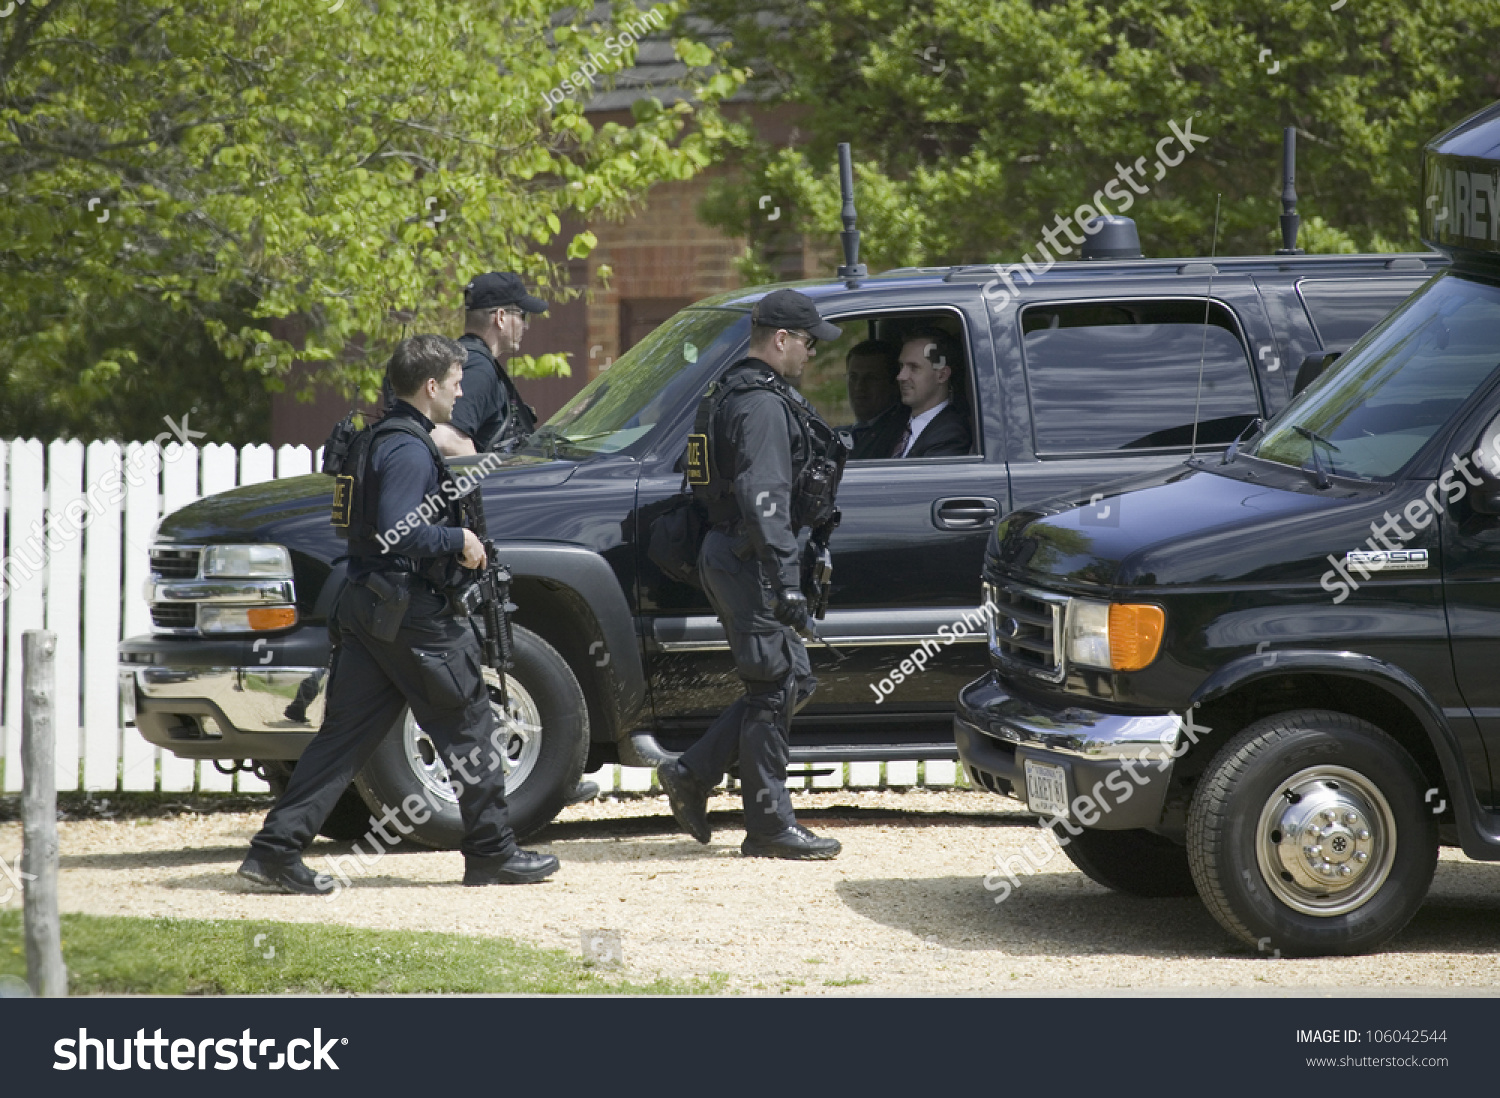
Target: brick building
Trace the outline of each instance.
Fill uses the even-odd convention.
[[[639,212],[623,222],[598,221],[587,224],[599,241],[590,258],[567,264],[572,285],[593,287],[595,292],[558,305],[531,323],[521,350],[528,354],[567,353],[573,375],[546,379],[517,378],[518,389],[545,421],[613,360],[686,304],[739,285],[734,262],[746,244],[702,223],[695,212],[712,179],[733,168],[718,166],[686,181],[665,182],[650,189]],[[675,86],[687,70],[674,59],[671,43],[664,36],[641,41],[635,67],[620,74],[613,89],[592,99],[586,111],[596,126],[612,121],[629,125],[631,102],[650,94],[668,103],[684,96]],[[272,395],[272,444],[321,445],[331,425],[347,410],[347,399],[333,391],[320,391],[313,402],[298,401],[286,393]],[[743,93],[724,107],[725,113],[753,123],[761,135],[776,141],[795,139],[791,108],[757,103]],[[777,265],[782,278],[803,277],[801,253],[782,258]],[[559,261],[576,226],[566,225],[551,253]],[[594,271],[605,264],[614,272],[607,290],[601,290]],[[294,390],[309,368],[298,365],[288,388]]]

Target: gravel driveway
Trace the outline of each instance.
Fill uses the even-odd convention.
[[[233,875],[264,810],[61,822],[63,910],[140,916],[319,922],[506,936],[578,954],[584,930],[618,934],[627,974],[637,979],[727,974],[731,991],[806,995],[1027,993],[1095,989],[1429,988],[1489,990],[1500,983],[1500,865],[1472,863],[1445,849],[1428,902],[1387,952],[1371,957],[1300,960],[1259,957],[1233,944],[1195,899],[1143,900],[1111,893],[1088,880],[1059,852],[1000,905],[982,883],[1001,857],[1037,844],[1039,832],[1017,803],[972,791],[794,793],[799,818],[843,841],[844,853],[834,862],[794,863],[740,858],[739,798],[720,795],[711,804],[715,841],[706,848],[675,832],[663,797],[615,799],[568,809],[534,846],[560,856],[562,871],[539,886],[463,889],[460,854],[414,850],[391,852],[332,901],[259,892]],[[20,851],[20,825],[0,822],[0,855],[10,860]],[[348,846],[320,840],[309,853],[309,864],[322,871],[325,855],[347,854]]]

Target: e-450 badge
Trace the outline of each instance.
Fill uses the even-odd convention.
[[[1356,568],[1367,572],[1386,571],[1423,570],[1429,566],[1429,554],[1427,549],[1399,549],[1374,551],[1356,550],[1347,551],[1343,562],[1347,568]]]

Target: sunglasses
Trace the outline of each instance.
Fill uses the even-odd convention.
[[[804,342],[806,348],[810,353],[814,350],[819,340],[809,333],[796,330],[787,330],[789,335],[799,338]]]

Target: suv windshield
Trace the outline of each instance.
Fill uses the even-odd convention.
[[[1494,334],[1500,330],[1500,287],[1443,272],[1355,346],[1351,354],[1302,393],[1270,425],[1260,441],[1246,452],[1260,458],[1298,467],[1319,465],[1334,475],[1365,479],[1394,477],[1500,365]]]
[[[623,449],[650,432],[662,415],[681,403],[686,389],[697,390],[702,373],[697,365],[715,361],[739,343],[731,333],[737,322],[747,324],[747,311],[688,308],[674,315],[592,381],[531,437],[538,445],[607,454]]]

